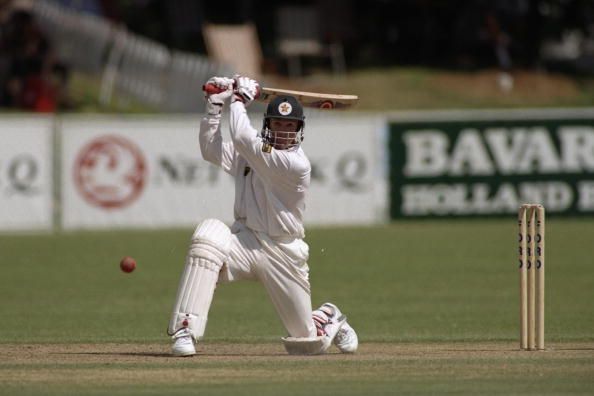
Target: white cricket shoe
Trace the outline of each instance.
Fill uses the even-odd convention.
[[[193,338],[192,338],[190,330],[187,328],[183,328],[175,333],[172,337],[174,341],[172,347],[172,352],[173,356],[182,357],[191,356],[196,354],[196,351]]]
[[[342,353],[353,353],[357,351],[358,345],[358,337],[354,329],[345,321],[337,333],[335,338],[334,338],[333,342],[338,348]]]

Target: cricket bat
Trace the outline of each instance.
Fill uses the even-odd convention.
[[[261,87],[258,95],[255,99],[267,103],[279,96],[286,95],[293,96],[305,107],[321,109],[342,109],[349,108],[358,102],[358,96],[354,95],[346,95],[308,92],[298,91],[266,87]],[[203,91],[210,94],[221,92],[221,89],[212,84],[207,84],[203,86]]]

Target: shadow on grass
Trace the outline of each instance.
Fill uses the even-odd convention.
[[[169,353],[139,352],[57,352],[55,353],[50,353],[51,355],[88,356],[120,356],[143,357],[182,359],[196,357],[194,358],[207,357],[284,357],[291,356],[281,352],[277,353],[203,353],[197,352],[197,354],[192,356],[180,357],[174,356]],[[316,357],[314,356],[293,356],[297,358],[303,357],[308,358]],[[318,355],[321,356],[328,356],[333,354],[327,354],[325,355]]]

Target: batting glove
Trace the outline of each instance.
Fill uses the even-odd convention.
[[[236,75],[234,78],[236,87],[234,96],[233,101],[239,100],[243,102],[246,107],[254,101],[260,94],[260,88],[259,83],[255,80],[247,77]]]
[[[221,92],[212,94],[205,93],[205,98],[207,102],[207,111],[209,115],[217,115],[221,113],[224,106],[225,101],[233,94],[233,88],[234,80],[229,78],[221,77],[213,77],[207,81],[205,85],[213,85],[218,88],[222,90]]]

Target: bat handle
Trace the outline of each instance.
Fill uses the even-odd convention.
[[[226,90],[217,86],[211,83],[207,83],[202,86],[202,90],[208,95],[220,93]],[[261,94],[261,89],[258,85],[258,88],[256,94],[256,99],[260,98]],[[235,83],[234,85],[234,90],[235,88]]]
[[[224,89],[217,86],[213,84],[209,83],[208,84],[204,84],[202,87],[202,90],[207,94],[215,94],[220,93],[224,91]]]

